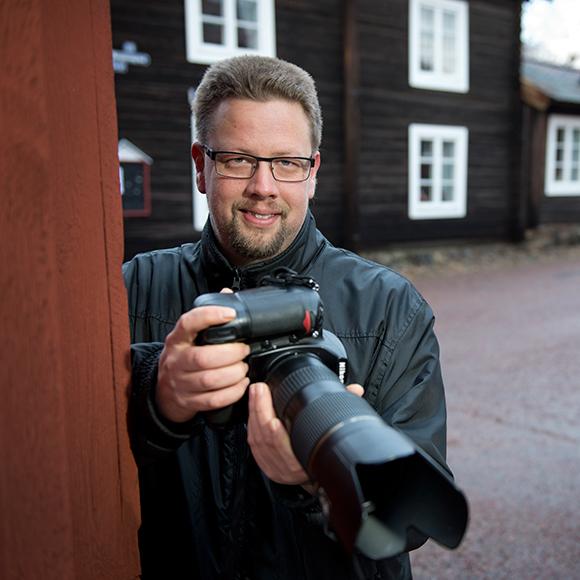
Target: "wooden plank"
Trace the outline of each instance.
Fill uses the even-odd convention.
[[[1,578],[46,578],[65,579],[136,578],[139,572],[136,535],[138,522],[136,470],[130,455],[125,425],[128,341],[126,304],[122,301],[120,267],[122,235],[116,152],[116,123],[111,69],[109,8],[106,0],[48,2],[10,3],[10,14],[0,14],[3,67],[9,73],[0,79],[3,104],[5,139],[1,158],[8,212],[2,214],[1,239],[2,267],[2,367],[7,379],[3,384],[0,428],[3,468],[0,477],[0,509],[3,516]]]

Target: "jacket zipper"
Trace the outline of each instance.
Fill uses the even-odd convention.
[[[233,272],[233,276],[232,285],[231,289],[235,292],[240,290],[242,285],[242,276],[240,271],[238,268],[234,268]]]

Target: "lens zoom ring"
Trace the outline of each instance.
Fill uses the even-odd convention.
[[[273,394],[274,406],[279,415],[284,412],[289,402],[295,394],[308,385],[316,383],[321,381],[330,380],[338,383],[338,376],[320,362],[317,366],[310,365],[300,367],[286,376],[274,390]]]
[[[311,402],[297,417],[292,427],[291,435],[292,447],[303,466],[307,465],[312,451],[320,439],[331,429],[342,422],[355,417],[366,416],[375,416],[375,412],[365,400],[351,393],[345,391],[341,392],[328,393]]]

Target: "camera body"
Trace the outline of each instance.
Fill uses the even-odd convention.
[[[289,283],[286,279],[273,279],[278,283],[235,293],[210,293],[199,296],[194,303],[194,307],[216,305],[233,308],[236,312],[236,317],[228,323],[207,328],[198,335],[196,344],[219,344],[236,341],[246,342],[252,348],[247,359],[249,367],[249,377],[252,382],[267,382],[272,370],[285,359],[301,360],[305,355],[310,358],[305,361],[319,366],[321,362],[341,385],[346,381],[348,367],[345,349],[339,339],[331,333],[322,329],[324,308],[314,281],[307,279],[299,284]],[[212,427],[222,427],[245,416],[244,401],[237,405],[206,414],[206,420]],[[275,406],[282,404],[276,390],[272,388]]]
[[[320,498],[329,528],[349,553],[358,550],[371,559],[387,558],[416,547],[429,537],[450,548],[458,546],[465,532],[468,516],[467,500],[446,471],[402,433],[388,426],[366,400],[346,390],[347,358],[345,348],[337,337],[322,327],[324,309],[313,280],[287,275],[281,278],[269,278],[270,285],[242,291],[234,294],[215,293],[199,296],[194,303],[195,307],[216,305],[234,308],[237,316],[228,323],[208,328],[198,335],[197,344],[217,344],[235,341],[247,342],[252,348],[248,359],[251,382],[263,381],[269,385],[276,413],[288,431],[293,451],[312,481],[318,484]],[[207,423],[215,429],[247,417],[247,402],[242,400],[231,407],[205,414]]]

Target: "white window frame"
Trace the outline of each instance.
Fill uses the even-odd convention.
[[[415,88],[464,93],[469,92],[469,15],[468,4],[463,0],[410,0],[409,5],[409,85]],[[431,8],[434,12],[434,49],[433,53],[434,71],[421,70],[421,7]],[[455,16],[457,25],[456,30],[455,70],[451,74],[443,71],[443,12],[452,12]]]
[[[545,171],[545,196],[580,196],[580,150],[577,154],[578,159],[573,159],[573,132],[580,131],[580,116],[560,115],[550,115],[548,119]],[[563,173],[563,179],[557,180],[555,175],[557,166],[556,156],[557,144],[557,129],[564,129],[564,138],[563,157],[560,163]],[[572,171],[573,166],[577,166],[577,177],[573,179]]]
[[[254,49],[237,47],[237,36],[236,0],[224,0],[224,10],[223,21],[225,42],[220,45],[203,42],[202,0],[185,0],[186,57],[189,62],[201,64],[212,64],[222,59],[242,54],[256,54],[266,56],[276,56],[275,21],[275,15],[274,0],[258,0],[257,15],[258,48]]]
[[[195,163],[190,153],[192,172],[192,204],[193,226],[195,231],[201,232],[207,220],[209,213],[207,198],[205,194],[200,193],[197,187],[196,170]],[[195,115],[191,111],[190,118],[190,142],[193,144],[196,140],[196,128]],[[195,96],[195,88],[191,87],[188,91],[188,101],[191,108]]]
[[[408,216],[412,220],[429,219],[462,218],[466,216],[467,192],[468,131],[467,127],[427,124],[411,124],[408,131],[409,141],[409,168]],[[433,156],[431,182],[433,200],[427,201],[421,201],[421,140],[431,140],[433,144]],[[453,200],[443,201],[442,196],[444,179],[442,173],[443,160],[442,147],[443,141],[452,141],[454,145],[454,169],[452,181],[454,196]]]

